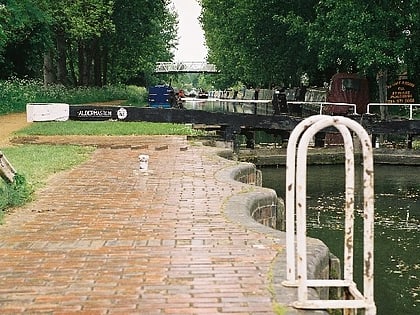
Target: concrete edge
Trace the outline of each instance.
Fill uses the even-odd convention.
[[[375,165],[393,165],[416,166],[420,166],[420,152],[416,150],[378,149],[374,149],[373,156]],[[257,148],[256,150],[246,150],[240,151],[238,156],[239,160],[253,163],[259,166],[286,166],[286,154],[285,149],[277,150],[264,150],[260,153]],[[308,165],[322,165],[345,164],[344,151],[329,149],[331,150],[325,149],[323,153],[319,149],[308,150]],[[356,152],[355,155],[356,162],[362,163],[362,156],[361,152]]]
[[[285,247],[286,241],[285,232],[279,231],[259,223],[254,220],[251,214],[256,205],[262,202],[277,200],[278,196],[274,190],[267,188],[255,186],[237,181],[238,174],[244,171],[256,171],[256,167],[253,163],[237,162],[237,164],[229,166],[216,172],[215,176],[217,180],[223,182],[230,181],[244,187],[241,193],[235,194],[228,199],[224,206],[224,211],[228,219],[241,225],[246,228],[262,234],[267,238],[272,238],[273,244]],[[274,302],[286,307],[284,315],[290,315],[300,314],[305,315],[325,315],[330,314],[325,310],[299,310],[292,307],[291,303],[297,300],[297,288],[288,288],[282,285],[282,281],[286,280],[286,254],[284,249],[278,251],[276,256],[272,263],[272,276],[271,283],[273,294]],[[321,265],[325,264],[325,260],[329,260],[330,253],[328,247],[320,240],[307,237],[308,255],[308,278],[313,278],[318,273]],[[232,156],[231,151],[224,150],[216,153],[220,158],[227,159]],[[311,290],[310,294],[313,299],[320,298],[318,294],[315,290]]]

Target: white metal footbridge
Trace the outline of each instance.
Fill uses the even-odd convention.
[[[188,62],[182,61],[184,62],[157,62],[156,64],[155,73],[219,73],[214,64],[210,64],[206,62]]]

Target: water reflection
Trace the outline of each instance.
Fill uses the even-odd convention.
[[[416,309],[420,303],[420,198],[420,167],[388,166],[375,165],[375,299],[378,309],[378,314],[405,314],[414,315],[419,313]],[[344,205],[344,166],[312,166],[308,168],[307,201],[307,215],[308,235],[319,238],[325,242],[334,254],[342,260],[343,247]],[[355,279],[358,284],[362,283],[361,276],[362,257],[356,255],[362,251],[363,233],[362,192],[359,188],[355,193],[356,202],[355,223],[355,267],[359,267],[355,272]],[[285,168],[264,168],[263,173],[263,186],[275,189],[280,197],[284,197]],[[360,183],[360,174],[356,174],[356,180]]]
[[[202,110],[212,112],[226,112],[246,114],[272,115],[273,111],[272,106],[270,100],[246,100],[224,99],[214,99],[211,98],[207,99],[187,99],[184,104],[184,108],[187,109]]]

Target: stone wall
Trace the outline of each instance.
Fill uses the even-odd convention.
[[[232,196],[228,201],[225,208],[226,215],[233,221],[237,222],[246,227],[271,236],[285,246],[286,242],[285,236],[285,232],[273,228],[284,224],[284,202],[277,196],[275,191],[271,189],[261,187],[261,174],[254,164],[250,163],[239,163],[232,167],[220,171],[215,175],[220,181],[233,180],[243,187],[241,193]],[[321,241],[313,238],[307,238],[308,253],[308,278],[317,279],[328,279],[331,274],[337,274],[338,270],[331,271],[330,266],[338,267],[331,262],[337,262],[334,256],[330,254],[328,247]],[[274,287],[274,293],[276,302],[284,305],[288,305],[293,301],[297,300],[297,289],[284,287],[281,282],[286,279],[286,265],[285,254],[283,253],[277,257],[273,263],[273,278],[272,283]],[[305,311],[287,307],[287,314],[323,315],[327,315],[329,312],[319,310],[313,311]],[[331,293],[326,289],[319,289],[310,291],[311,298],[318,299],[327,299]],[[221,156],[226,157],[230,155],[225,152]],[[243,183],[248,184],[250,186],[243,185]]]
[[[284,213],[284,205],[273,190],[269,192],[268,188],[266,194],[259,192],[256,195],[250,191],[252,198],[246,202],[249,209],[249,215],[257,222],[274,229],[281,229],[282,226],[277,225],[278,222],[277,218],[279,213]],[[259,187],[262,187],[262,172],[256,169],[255,165],[251,164],[247,164],[240,164],[234,169],[233,176],[234,180],[243,183]]]

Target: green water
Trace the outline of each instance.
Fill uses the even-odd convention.
[[[390,166],[375,165],[375,282],[375,300],[378,315],[415,315],[420,314],[420,182],[420,167]],[[344,190],[344,166],[312,166],[308,167],[307,198],[307,217],[308,235],[323,240],[334,254],[342,261],[344,226],[343,212]],[[355,280],[358,284],[358,288],[362,290],[362,258],[357,254],[362,252],[362,237],[361,190],[356,190],[356,199],[355,242]],[[275,189],[280,197],[284,198],[285,186],[285,167],[281,168],[263,168],[263,186]]]

